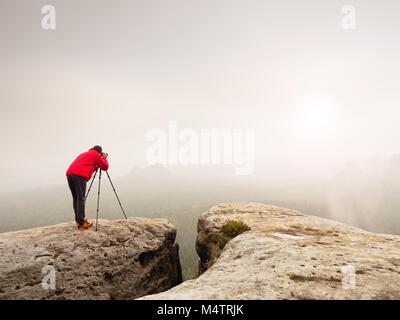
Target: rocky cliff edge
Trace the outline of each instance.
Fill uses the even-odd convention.
[[[182,281],[178,250],[178,246],[175,242],[176,230],[174,226],[164,219],[131,218],[127,220],[99,220],[99,228],[97,232],[93,229],[83,231],[76,229],[75,223],[65,223],[56,225],[0,234],[0,299],[131,299],[166,290]]]
[[[297,211],[256,203],[232,203],[216,205],[201,215],[198,222],[198,234],[196,246],[200,257],[200,269],[203,273],[196,279],[185,282],[163,293],[147,296],[142,299],[400,299],[400,236],[372,233],[333,221],[303,214]],[[221,231],[221,226],[229,220],[241,221],[249,225],[252,229],[237,236],[226,243],[226,238]]]

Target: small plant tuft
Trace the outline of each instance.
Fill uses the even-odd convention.
[[[235,237],[243,232],[251,230],[251,228],[245,223],[241,221],[229,220],[227,222],[222,225],[221,229],[222,233],[231,238]]]

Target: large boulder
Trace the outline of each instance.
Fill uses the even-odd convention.
[[[147,296],[142,299],[400,299],[400,236],[384,234],[375,234],[333,221],[303,214],[297,211],[256,203],[234,203],[217,205],[201,215],[198,222],[197,250],[201,259],[200,264],[202,274],[196,279],[185,282],[163,293]],[[226,236],[221,231],[221,227],[229,220],[242,221],[250,226],[251,230],[243,233],[226,243]]]
[[[99,220],[99,228],[97,232],[93,229],[83,231],[77,230],[74,223],[65,223],[56,225],[0,234],[0,299],[132,299],[145,295],[164,291],[176,285],[182,281],[178,250],[178,246],[175,242],[176,230],[174,226],[164,219],[131,218],[127,220]]]

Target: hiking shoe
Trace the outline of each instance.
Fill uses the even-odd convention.
[[[91,223],[92,223],[91,220],[87,219],[85,219],[84,222]],[[76,226],[77,226],[81,225],[77,222],[76,221]]]
[[[90,229],[88,228],[92,227],[93,224],[94,223],[89,220],[84,220],[86,221],[82,224],[78,224],[77,222],[77,228],[80,229]]]

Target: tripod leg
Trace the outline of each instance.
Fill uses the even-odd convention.
[[[98,224],[99,208],[100,193],[101,179],[102,171],[100,170],[99,176],[98,191],[97,205],[96,222],[96,226],[95,230],[96,232],[98,228]]]
[[[96,175],[94,175],[88,190],[86,195],[85,200],[86,202],[86,198],[87,199],[93,184],[96,177],[97,173],[99,169],[100,168],[97,168],[95,174]]]
[[[112,187],[117,199],[122,211],[125,218],[126,220],[127,218],[127,217],[124,210],[120,200],[115,189],[110,177],[108,171],[106,171],[106,173]]]

